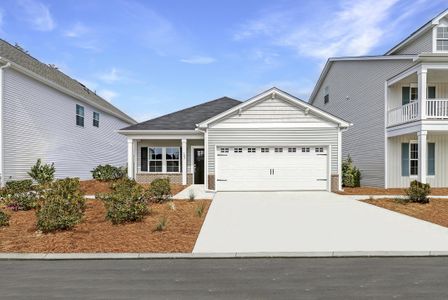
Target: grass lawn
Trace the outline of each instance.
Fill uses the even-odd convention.
[[[344,192],[338,192],[338,194],[347,195],[405,195],[405,190],[407,189],[395,188],[385,189],[381,188],[369,187],[359,187],[357,188],[344,188]],[[431,195],[436,196],[444,196],[448,195],[448,188],[431,188]]]
[[[72,230],[47,234],[43,234],[36,231],[36,223],[35,210],[14,212],[6,210],[11,217],[9,226],[0,228],[0,252],[43,252],[48,253],[103,252],[191,252],[193,248],[211,201],[207,200],[191,201],[173,201],[175,209],[166,204],[150,204],[151,213],[143,221],[121,225],[114,225],[109,221],[105,220],[105,208],[102,202],[98,200],[88,200],[84,220]],[[164,231],[153,231],[162,216],[167,218],[167,225]],[[196,210],[201,204],[205,208],[201,217],[197,215]]]
[[[403,201],[392,199],[370,199],[368,200],[361,200],[364,202],[394,211],[427,221],[443,226],[448,227],[448,199],[430,199],[430,202],[427,204],[411,203],[407,203]]]

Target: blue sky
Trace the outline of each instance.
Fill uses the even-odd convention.
[[[43,62],[56,65],[64,72],[78,80],[136,119],[140,121],[223,96],[244,100],[274,85],[306,101],[327,58],[333,56],[382,54],[441,11],[447,8],[443,0],[418,0],[410,1],[388,0],[289,1],[249,0],[240,1],[178,0],[138,1],[122,0],[92,1],[72,0],[3,0],[0,4],[0,35],[12,44],[17,42],[31,54]]]

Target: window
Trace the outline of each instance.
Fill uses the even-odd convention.
[[[327,104],[329,101],[329,86],[326,86],[324,90],[324,104]]]
[[[166,149],[166,156],[165,154],[166,160],[166,164],[167,172],[179,172],[180,170],[180,148],[178,147],[169,147],[167,148]]]
[[[234,153],[242,153],[242,148],[234,148]]]
[[[248,148],[248,153],[256,153],[256,148]]]
[[[297,152],[296,151],[296,148],[288,148],[288,152],[293,153]]]
[[[84,107],[80,105],[77,104],[76,107],[76,125],[83,127],[84,127]]]
[[[443,52],[448,51],[448,27],[439,27],[437,28],[436,41],[436,51],[440,51]]]
[[[100,116],[98,112],[93,112],[93,126],[95,127],[99,127],[99,120]]]
[[[269,152],[269,148],[261,148],[261,152],[264,153],[268,153]]]
[[[310,152],[310,148],[308,147],[304,147],[300,150],[302,150],[302,152],[307,152],[305,153]]]
[[[229,148],[220,148],[220,152],[223,153],[229,153]]]
[[[317,147],[319,148],[315,148],[315,152],[318,153],[323,153],[324,151],[323,152],[323,147]]]
[[[409,160],[409,164],[410,175],[413,176],[418,175],[418,144],[416,143],[411,143],[409,149],[410,149]]]
[[[148,148],[149,156],[149,172],[161,172],[163,171],[162,167],[163,163],[163,149],[160,147],[150,147]]]
[[[411,85],[410,92],[410,101],[416,101],[418,98],[418,88],[416,87],[412,87]]]
[[[282,153],[283,152],[283,148],[276,148],[273,150],[277,153]]]

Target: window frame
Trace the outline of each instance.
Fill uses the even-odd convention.
[[[85,107],[79,104],[76,104],[76,126],[78,126],[84,128],[85,126]],[[81,120],[82,120],[82,124],[78,124],[78,117],[80,121]],[[79,112],[78,108],[82,109],[82,114],[80,113]]]
[[[274,152],[277,153],[283,153],[283,148],[281,147],[276,147],[275,149],[274,147]]]
[[[301,150],[302,153],[310,153],[310,147],[302,147]]]
[[[329,86],[325,86],[324,91],[324,104],[328,104],[330,100],[329,90]]]
[[[152,146],[148,146],[148,156],[148,173],[164,173],[164,166],[163,168],[164,162],[164,156],[165,150],[164,152],[164,147]],[[161,149],[161,159],[153,159],[152,156],[150,149]],[[151,162],[161,162],[161,171],[151,171]]]
[[[297,152],[297,148],[295,147],[288,147],[288,153],[296,153]]]
[[[100,120],[100,113],[95,111],[93,111],[93,120],[92,125],[95,127],[99,128]],[[94,117],[97,116],[97,118]]]
[[[181,158],[182,154],[181,151],[181,147],[177,146],[166,146],[168,147],[164,147],[164,155],[163,155],[165,162],[162,162],[162,172],[163,170],[163,165],[165,165],[166,171],[165,169],[165,173],[180,173],[181,171]],[[177,159],[168,159],[168,149],[177,149],[178,157]],[[177,171],[168,171],[168,162],[175,162],[177,161],[178,162],[177,167]]]
[[[248,153],[256,153],[256,147],[248,147],[247,150]]]
[[[269,147],[261,147],[261,148],[260,152],[263,153],[269,153],[270,151]]]
[[[412,177],[417,177],[419,174],[419,155],[418,142],[414,141],[411,141],[409,144],[409,176]],[[412,171],[413,170],[412,166],[412,162],[413,160],[416,164],[416,171],[414,175]],[[416,158],[412,158],[412,154],[415,153],[416,153]],[[413,152],[413,146],[416,147],[416,151],[415,152],[415,148]]]
[[[182,147],[173,145],[175,146],[141,146],[140,149],[140,158],[139,156],[140,161],[139,168],[138,172],[144,174],[149,174],[147,173],[156,174],[178,174],[182,172]],[[141,168],[142,164],[142,157],[141,153],[143,148],[147,148],[147,171],[143,171]],[[178,159],[167,159],[168,151],[171,147],[171,149],[176,149],[178,153]],[[152,159],[151,149],[161,149],[161,159]],[[178,171],[168,171],[168,163],[174,161],[178,161]],[[151,171],[151,162],[161,162],[161,171]],[[157,166],[153,167],[156,168]]]
[[[229,147],[220,147],[220,148],[219,152],[222,153],[229,153],[229,149],[230,151]]]
[[[233,149],[233,153],[243,153],[243,148],[241,147],[234,147]]]
[[[448,26],[440,26],[440,25],[434,28],[434,44],[433,48],[434,52],[443,53],[447,53],[448,51]],[[445,44],[446,49],[445,50],[443,49],[444,45],[443,44],[440,50],[439,50],[438,46],[438,42],[445,43],[446,45]],[[442,37],[439,37],[439,29],[442,29],[446,32],[443,32]]]

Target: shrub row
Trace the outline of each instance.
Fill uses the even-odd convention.
[[[107,164],[105,165],[100,165],[91,171],[92,175],[93,178],[100,181],[111,181],[121,179],[126,177],[127,175],[127,168],[125,167],[117,167]]]

